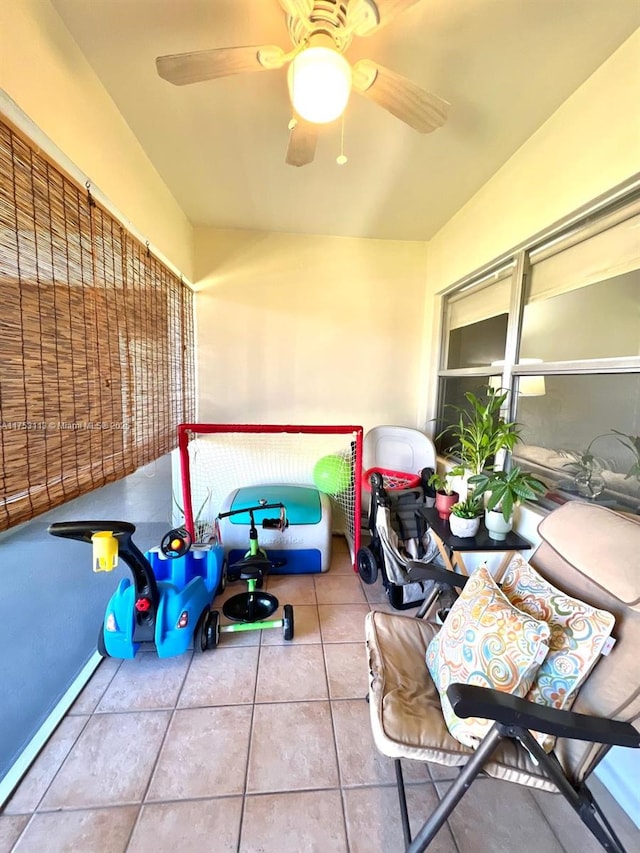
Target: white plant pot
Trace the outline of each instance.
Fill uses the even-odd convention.
[[[462,538],[474,537],[478,532],[480,524],[480,518],[462,518],[452,513],[449,517],[449,524],[452,535]]]
[[[513,517],[511,516],[508,521],[505,521],[502,511],[490,510],[485,510],[485,524],[491,538],[500,541],[504,540],[507,534],[512,528]]]

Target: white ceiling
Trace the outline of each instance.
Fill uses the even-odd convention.
[[[220,47],[272,43],[290,49],[283,11],[276,0],[51,0],[53,4],[191,223],[211,227],[415,240],[428,240],[640,24],[639,0],[422,0],[373,36],[356,39],[346,55],[352,62],[365,56],[396,71],[452,103],[448,124],[431,134],[421,136],[376,105],[354,94],[345,115],[346,166],[335,164],[340,146],[340,124],[322,129],[314,163],[300,168],[284,165],[290,113],[285,70],[235,76],[178,88],[157,77],[155,56]]]

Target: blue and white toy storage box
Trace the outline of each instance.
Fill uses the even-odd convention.
[[[277,517],[278,510],[259,510],[254,513],[260,547],[264,549],[272,561],[287,560],[282,567],[274,569],[273,573],[315,573],[328,571],[331,558],[331,506],[327,496],[313,487],[271,484],[239,488],[228,495],[220,512],[257,506],[262,499],[269,503],[281,503],[285,506],[288,525],[284,531],[262,528],[262,519]],[[221,540],[229,564],[243,558],[248,551],[250,518],[248,513],[220,519]]]

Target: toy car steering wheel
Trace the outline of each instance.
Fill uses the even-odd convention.
[[[185,527],[171,529],[163,538],[160,545],[161,552],[167,557],[171,559],[177,558],[183,556],[190,550],[193,539]]]

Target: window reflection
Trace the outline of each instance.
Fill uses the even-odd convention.
[[[515,448],[514,461],[533,471],[546,482],[554,485],[559,497],[579,496],[613,508],[640,513],[640,427],[640,374],[627,373],[623,374],[551,375],[545,376],[545,395],[532,397],[518,396],[516,417],[521,426],[522,443]]]
[[[640,270],[634,270],[623,275],[529,303],[525,306],[520,356],[525,357],[537,357],[549,361],[558,361],[597,358],[636,356],[640,353]],[[535,285],[535,266],[532,273],[532,280]]]
[[[448,369],[467,368],[489,365],[499,359],[503,358],[504,354],[507,330],[508,314],[504,313],[497,316],[486,319],[458,328],[452,329],[449,335],[449,341],[447,365]]]

